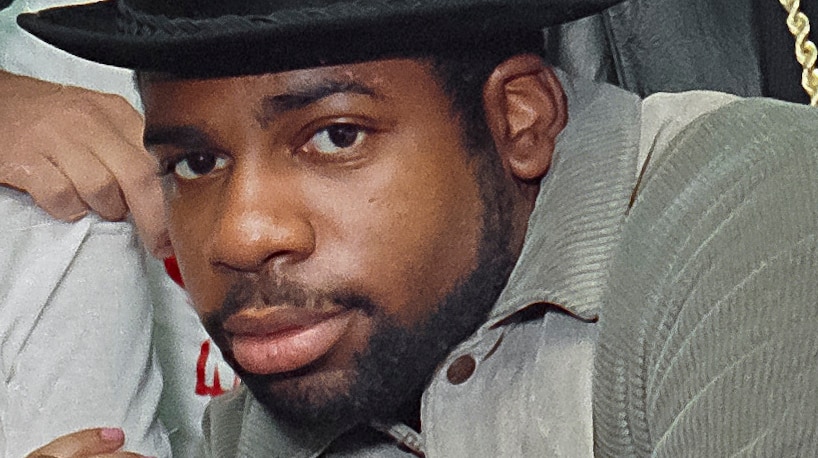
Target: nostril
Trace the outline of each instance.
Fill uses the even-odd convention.
[[[211,264],[219,269],[251,273],[261,271],[272,264],[281,265],[297,263],[308,257],[313,253],[315,246],[314,230],[308,219],[294,216],[284,218],[280,216],[274,217],[256,212],[240,214],[232,211],[223,215],[213,235],[208,242]]]

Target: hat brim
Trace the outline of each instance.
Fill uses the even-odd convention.
[[[437,47],[454,53],[479,46],[499,45],[521,33],[536,31],[546,26],[567,22],[596,13],[623,0],[544,0],[530,1],[498,0],[456,1],[392,2],[388,11],[371,8],[349,7],[324,15],[284,15],[254,22],[251,27],[236,27],[234,23],[242,17],[226,17],[222,25],[214,19],[208,28],[179,31],[162,30],[161,18],[156,30],[145,33],[125,33],[120,26],[121,14],[114,1],[110,1],[48,9],[37,13],[21,14],[17,20],[21,27],[47,43],[82,58],[104,64],[139,70],[188,75],[215,75],[248,74],[375,58],[391,54],[419,52]]]

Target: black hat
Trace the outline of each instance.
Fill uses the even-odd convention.
[[[433,50],[457,52],[489,46],[508,46],[523,35],[598,12],[622,0],[108,0],[96,3],[56,8],[19,16],[17,21],[21,27],[48,43],[85,59],[121,67],[186,75],[218,75],[255,73],[344,62]]]

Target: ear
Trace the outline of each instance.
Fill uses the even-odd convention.
[[[551,164],[556,138],[567,123],[567,104],[562,87],[553,70],[545,65],[541,57],[531,54],[521,54],[506,60],[495,69],[484,87],[483,96],[487,122],[504,165],[518,180],[533,181],[543,177]]]

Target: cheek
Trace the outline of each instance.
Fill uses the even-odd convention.
[[[365,288],[388,314],[403,324],[413,324],[424,318],[454,286],[475,268],[482,223],[482,206],[477,185],[465,162],[445,161],[434,162],[431,158],[457,156],[446,151],[414,150],[414,157],[420,157],[416,163],[408,164],[386,162],[367,172],[366,179],[358,182],[348,194],[356,196],[340,201],[336,200],[323,214],[333,214],[324,224],[326,240],[343,241],[319,246],[316,255],[323,257],[336,273],[345,272]]]
[[[204,248],[210,237],[213,218],[209,207],[203,199],[194,204],[179,199],[178,195],[167,202],[170,237],[185,284],[185,288],[191,299],[198,314],[202,316],[217,310],[221,305],[222,298],[226,292],[226,288],[210,268]]]
[[[481,204],[470,174],[461,168],[460,173],[454,170],[437,176],[429,174],[417,190],[404,196],[395,196],[402,204],[389,225],[382,231],[385,236],[384,255],[390,256],[396,268],[397,278],[405,296],[414,294],[433,299],[434,305],[462,279],[475,268],[481,225],[480,216]]]

